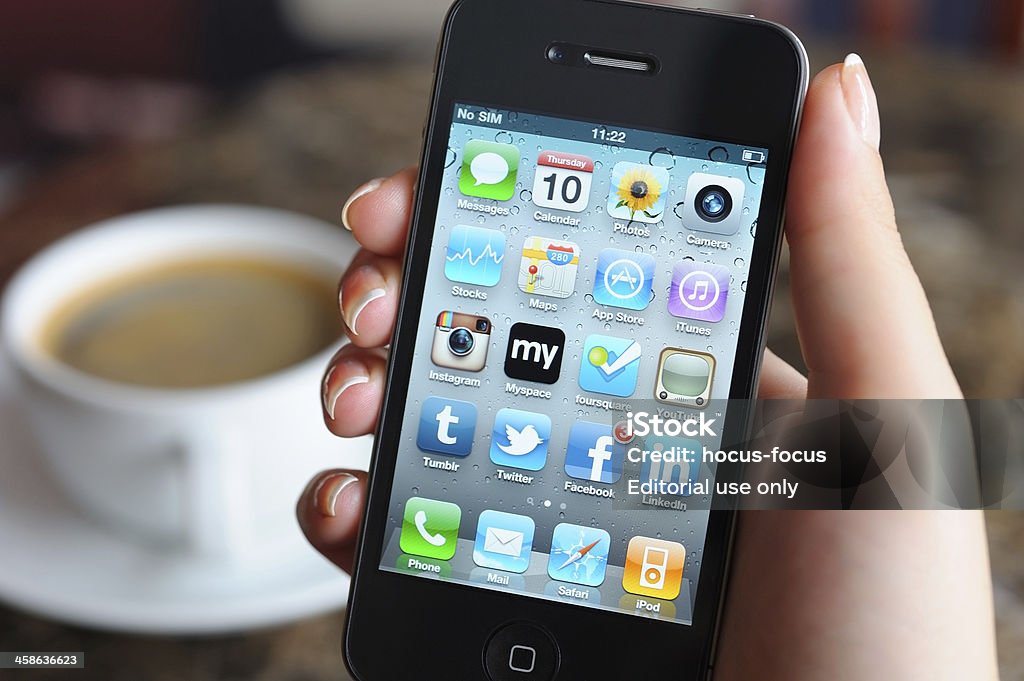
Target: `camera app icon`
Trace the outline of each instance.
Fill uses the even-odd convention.
[[[742,213],[742,207],[745,191],[745,184],[741,179],[695,172],[688,180],[682,218],[684,227],[694,231],[709,232],[721,235],[733,235],[739,230]]]
[[[484,368],[488,351],[492,326],[491,322],[485,317],[451,311],[443,311],[438,316],[431,351],[431,359],[434,364],[442,367],[473,372],[479,372]]]

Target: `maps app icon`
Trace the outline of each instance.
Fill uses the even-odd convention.
[[[536,237],[528,237],[524,243],[518,277],[518,286],[524,293],[560,298],[570,297],[574,289],[579,264],[580,252],[578,245],[572,242]]]

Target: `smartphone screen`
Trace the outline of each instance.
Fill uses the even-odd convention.
[[[714,464],[703,461],[702,448],[717,449],[722,435],[712,427],[694,432],[638,436],[624,414],[655,414],[692,423],[724,421],[768,155],[768,149],[458,102],[452,109],[447,154],[429,260],[380,564],[382,570],[689,625],[697,593],[713,492]]]

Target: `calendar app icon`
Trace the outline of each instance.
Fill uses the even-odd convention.
[[[532,193],[534,203],[541,207],[576,212],[584,211],[588,205],[594,169],[594,161],[586,156],[554,151],[541,151],[538,156]]]

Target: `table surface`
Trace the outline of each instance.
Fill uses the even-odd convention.
[[[300,211],[336,222],[344,196],[364,179],[392,172],[415,159],[429,85],[429,67],[425,59],[418,63],[337,65],[277,77],[211,115],[180,138],[165,143],[94,150],[62,163],[33,181],[0,220],[0,284],[38,248],[83,225],[124,212],[177,203],[208,202],[256,203]],[[1024,232],[1019,228],[1024,209],[1024,166],[1016,160],[1024,156],[1024,88],[1019,74],[925,55],[867,53],[886,125],[883,147],[904,239],[930,296],[951,361],[969,396],[1024,395]],[[0,607],[0,650],[87,650],[89,666],[73,678],[115,680],[233,679],[311,681],[343,678],[339,650],[342,616],[326,616],[267,631],[210,639],[132,637],[73,628]],[[1017,558],[1024,543],[1024,524],[1019,513],[989,514],[1003,679],[1024,679],[1024,568]],[[770,328],[770,344],[782,357],[800,363],[788,287],[788,264],[784,261]],[[841,52],[813,50],[815,65],[842,58]],[[25,678],[62,679],[68,672],[38,672]]]

